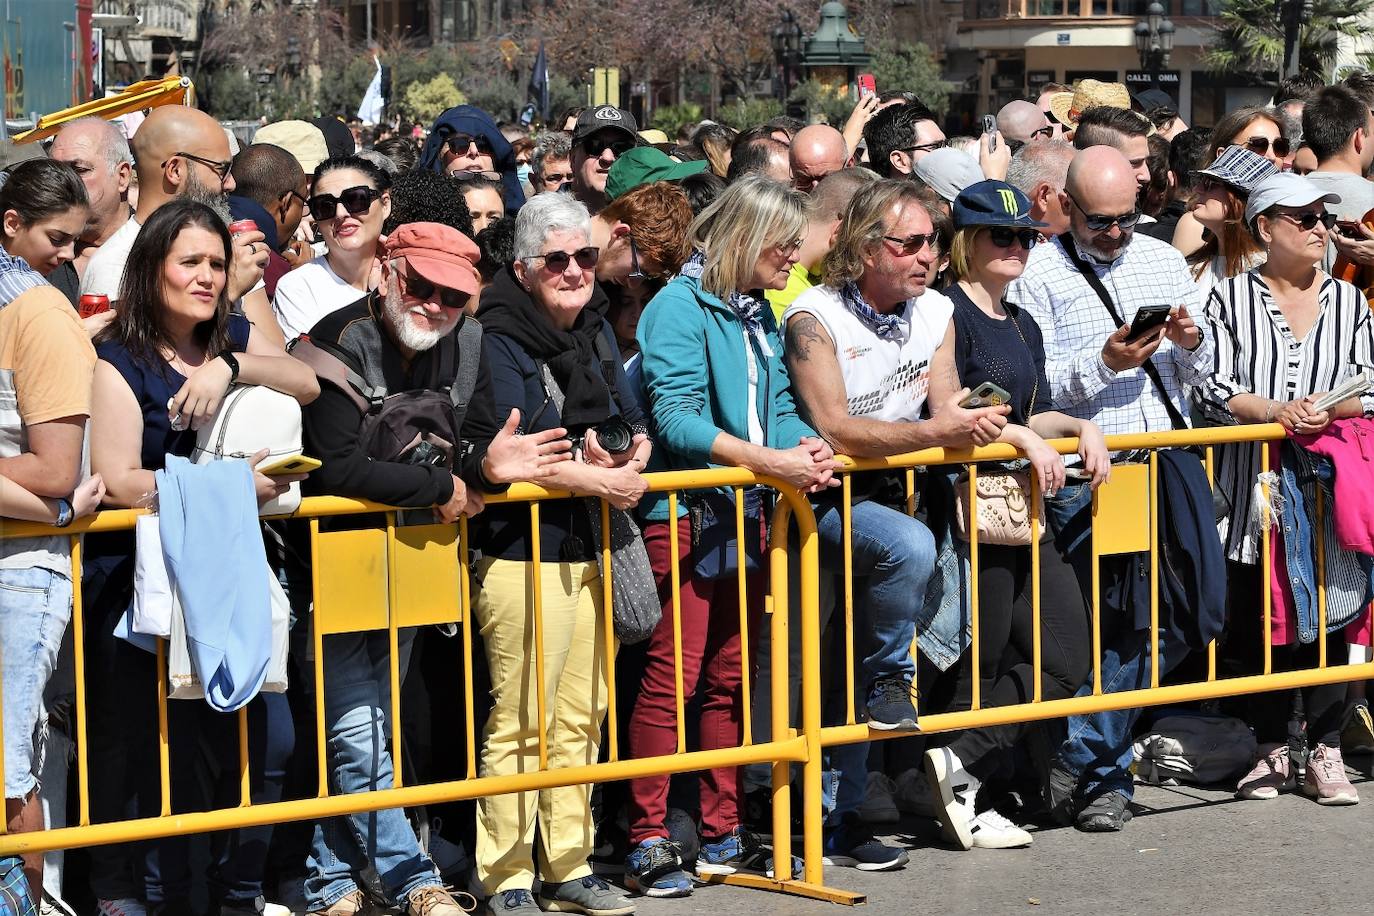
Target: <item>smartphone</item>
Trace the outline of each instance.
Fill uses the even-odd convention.
[[[975,409],[985,407],[994,407],[1009,403],[1010,395],[1003,389],[991,382],[983,382],[972,391],[960,402],[959,407],[966,409]]]
[[[1342,236],[1353,240],[1364,241],[1366,238],[1361,228],[1360,223],[1351,221],[1337,223],[1337,229]]]
[[[858,76],[857,80],[859,99],[861,100],[877,94],[875,76],[871,73],[863,73]]]
[[[997,134],[996,119],[992,114],[983,115],[983,126],[982,133],[988,136],[988,148],[989,152],[995,151],[997,143]]]
[[[1127,342],[1133,342],[1150,333],[1165,323],[1173,307],[1166,304],[1142,306],[1137,312],[1129,327],[1130,328]]]
[[[256,467],[256,471],[267,476],[274,476],[294,474],[304,474],[316,470],[322,466],[322,462],[315,458],[303,455],[289,455],[274,459],[269,458],[262,464]]]

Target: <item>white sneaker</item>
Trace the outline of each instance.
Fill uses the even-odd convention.
[[[974,818],[970,829],[973,847],[989,849],[1004,849],[1031,846],[1033,839],[1030,834],[993,809],[988,809]]]
[[[921,817],[932,818],[936,816],[934,803],[929,782],[919,768],[911,768],[900,773],[895,782],[896,789],[894,795],[896,804],[899,811],[906,814]]]
[[[886,774],[879,772],[870,772],[867,777],[864,799],[858,810],[859,818],[867,824],[894,824],[899,822],[901,816],[895,800],[896,784]]]
[[[133,898],[122,898],[111,900],[97,900],[97,913],[101,916],[146,916],[146,908],[142,902]]]
[[[935,814],[941,825],[944,836],[961,849],[967,850],[973,847],[972,823],[975,817],[974,805],[981,782],[965,770],[961,761],[949,748],[928,749],[925,754],[925,771],[935,806]]]

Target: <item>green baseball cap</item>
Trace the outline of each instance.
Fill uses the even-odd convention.
[[[618,156],[608,172],[605,189],[608,198],[613,199],[641,185],[658,181],[676,181],[706,170],[710,164],[705,160],[678,162],[654,147],[646,146],[632,149]]]

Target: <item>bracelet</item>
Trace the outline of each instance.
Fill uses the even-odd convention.
[[[1276,404],[1276,402],[1271,402],[1266,412],[1265,419],[1265,423],[1272,422]]]
[[[55,523],[55,527],[60,528],[67,528],[74,520],[75,516],[73,506],[67,499],[58,497],[57,500],[58,508],[57,519]]]
[[[226,350],[219,353],[216,357],[221,359],[227,364],[231,371],[231,375],[230,384],[234,384],[238,379],[240,371],[240,366],[236,356],[230,351]]]

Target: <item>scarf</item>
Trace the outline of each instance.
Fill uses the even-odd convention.
[[[904,323],[900,314],[882,314],[873,309],[864,299],[855,282],[847,280],[840,289],[841,300],[851,313],[874,332],[880,340],[897,340],[901,338]]]
[[[526,290],[517,283],[509,267],[504,267],[497,275],[491,287],[483,295],[478,319],[486,332],[505,336],[516,342],[535,361],[546,364],[566,397],[560,423],[575,432],[594,426],[611,416],[611,394],[596,347],[596,338],[602,331],[607,298],[599,287],[595,287],[591,300],[579,313],[571,329],[565,331],[555,327]]]
[[[763,315],[769,306],[752,295],[739,291],[731,291],[728,296],[725,303],[742,323],[747,334],[755,339],[763,353],[768,356],[772,356],[772,350],[767,341],[763,320]],[[705,265],[705,256],[701,251],[695,251],[679,271],[679,275],[700,281]]]

